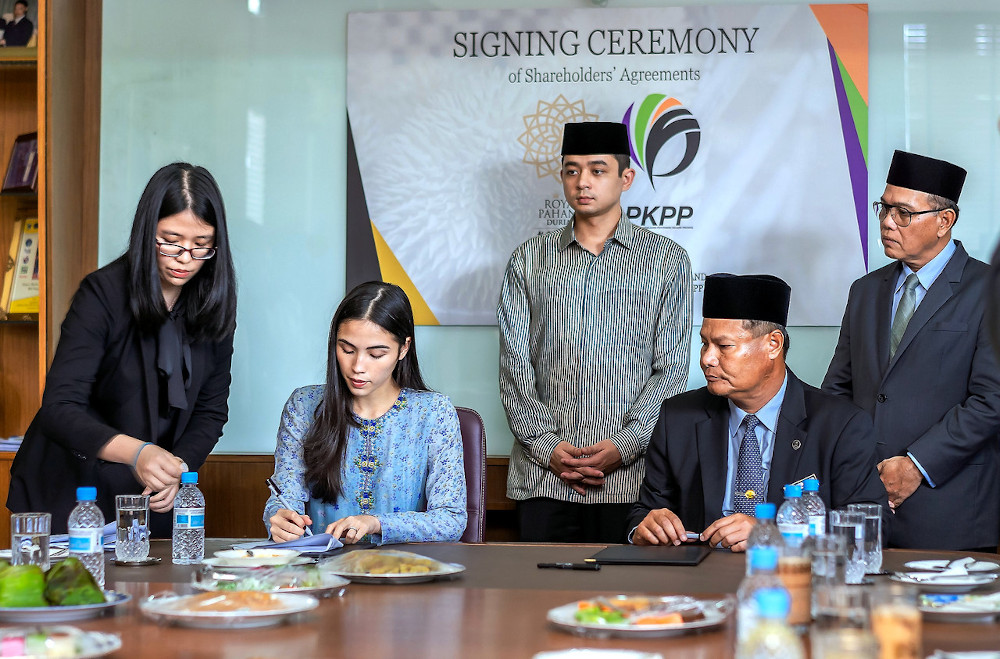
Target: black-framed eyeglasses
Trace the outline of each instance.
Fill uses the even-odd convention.
[[[186,248],[180,245],[156,241],[160,255],[172,257],[179,257],[185,252],[189,252],[192,258],[196,260],[206,260],[212,258],[216,253],[216,248],[212,247],[202,247]]]
[[[874,212],[881,222],[892,212],[894,223],[900,227],[907,227],[910,223],[913,216],[918,215],[943,211],[946,208],[941,208],[916,211],[911,211],[901,207],[892,205],[879,201],[875,201],[872,205]]]

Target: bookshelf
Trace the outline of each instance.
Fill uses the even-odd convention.
[[[38,8],[36,48],[0,48],[0,171],[5,171],[17,135],[38,131],[38,168],[37,194],[0,195],[0,248],[5,262],[16,220],[29,216],[39,219],[39,251],[40,308],[37,322],[0,321],[0,436],[23,435],[40,404],[46,371],[58,340],[59,327],[82,276],[97,268],[101,37],[102,1],[40,0],[32,4]],[[0,536],[9,529],[5,507],[0,514]],[[0,493],[0,503],[5,503],[7,488],[4,484]],[[0,467],[6,474],[10,464],[2,461]]]

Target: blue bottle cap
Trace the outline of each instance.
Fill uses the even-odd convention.
[[[767,588],[756,591],[755,597],[760,615],[769,618],[785,618],[789,612],[790,606],[790,598],[788,592],[782,588]]]
[[[750,566],[753,571],[764,570],[776,570],[778,561],[778,552],[774,547],[762,546],[752,547],[747,553],[747,557],[750,562]]]
[[[198,480],[198,476],[197,472],[184,472],[181,477],[181,484],[197,484]]]
[[[819,487],[819,483],[818,479],[812,478],[808,478],[803,481],[803,492],[818,492]]]
[[[96,491],[96,487],[90,487],[87,486],[83,487],[77,487],[77,501],[95,501],[97,492]]]
[[[774,520],[776,516],[776,506],[772,503],[757,503],[755,509],[755,517],[759,519],[767,519]]]
[[[798,484],[786,484],[784,487],[784,494],[785,498],[794,498],[801,497],[802,493],[802,486]]]

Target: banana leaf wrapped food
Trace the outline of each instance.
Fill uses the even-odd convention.
[[[44,607],[49,605],[44,596],[45,586],[45,576],[40,567],[33,565],[10,566],[9,564],[0,571],[0,607],[18,608],[33,607]]]
[[[76,557],[69,557],[52,567],[45,576],[44,597],[49,603],[59,606],[94,604],[105,602],[105,595],[85,566]]]

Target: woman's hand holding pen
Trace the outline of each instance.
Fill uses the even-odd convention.
[[[284,542],[297,539],[303,536],[307,526],[311,526],[313,522],[308,515],[301,515],[289,509],[279,509],[274,515],[269,518],[271,538],[276,542]]]

